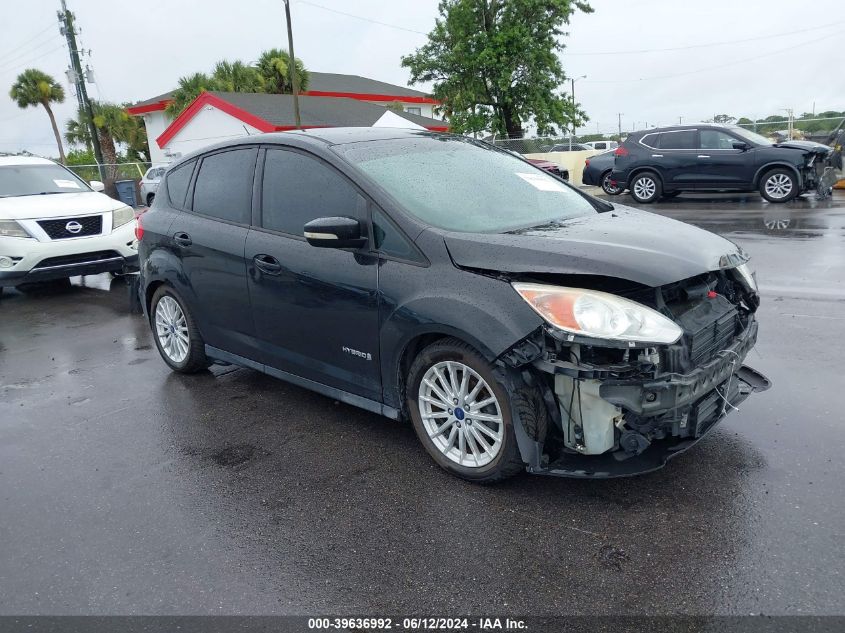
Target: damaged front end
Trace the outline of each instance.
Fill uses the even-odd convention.
[[[829,196],[832,188],[838,180],[837,169],[842,169],[842,161],[841,150],[821,144],[807,141],[788,141],[777,145],[777,147],[802,150],[804,161],[800,169],[804,192],[815,192],[821,199]]]
[[[550,322],[501,356],[500,361],[522,383],[538,388],[543,395],[548,425],[520,419],[516,435],[530,472],[571,477],[611,477],[632,475],[659,469],[670,459],[692,446],[753,392],[766,390],[771,384],[765,377],[742,363],[758,337],[754,313],[760,301],[753,276],[742,266],[717,270],[655,288],[632,284],[613,288],[613,295],[649,309],[671,321],[676,327],[672,342],[659,329],[660,324],[638,323],[639,330],[665,342],[649,343],[635,338],[600,339]]]

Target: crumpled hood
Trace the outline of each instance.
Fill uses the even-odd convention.
[[[448,233],[443,237],[453,261],[460,266],[509,273],[536,273],[597,275],[623,279],[654,287],[678,281],[710,271],[738,265],[749,258],[737,245],[715,234],[682,222],[615,204],[613,211],[577,218],[562,224],[531,228],[503,234],[486,234]]]
[[[794,149],[815,153],[826,154],[832,151],[832,148],[826,145],[820,143],[809,141],[793,140],[791,141],[783,141],[785,142],[775,144],[775,147]]]
[[[67,193],[0,198],[0,219],[25,219],[58,218],[80,215],[95,214],[114,210],[126,206],[121,202],[98,192],[85,191],[77,193]]]

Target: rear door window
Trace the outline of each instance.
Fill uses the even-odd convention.
[[[674,132],[663,132],[660,136],[660,149],[680,150],[697,149],[696,134],[696,130],[685,130]]]
[[[251,216],[252,196],[257,148],[239,148],[205,156],[200,165],[194,190],[192,211],[229,222],[248,224]]]

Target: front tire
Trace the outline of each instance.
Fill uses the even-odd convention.
[[[772,203],[783,203],[793,199],[798,195],[799,191],[798,179],[792,171],[784,168],[776,168],[765,173],[760,180],[759,189],[761,196],[768,201]]]
[[[195,373],[204,370],[211,364],[204,352],[204,343],[195,322],[182,298],[170,286],[160,286],[154,294],[150,306],[150,317],[154,340],[160,354],[167,365],[175,371],[187,374]]]
[[[606,194],[614,196],[622,193],[623,189],[617,186],[610,185],[611,169],[602,174],[600,180],[602,189]]]
[[[654,202],[662,196],[662,186],[659,178],[654,172],[642,172],[634,177],[629,188],[631,197],[637,202],[643,204],[649,204]]]
[[[148,207],[152,206],[155,197],[155,193],[151,193],[146,196],[146,204]]]
[[[470,345],[453,338],[447,338],[436,342],[422,350],[413,363],[408,373],[406,403],[417,435],[426,450],[437,464],[452,474],[470,481],[488,483],[504,480],[524,470],[525,466],[519,453],[514,432],[509,394],[494,374],[490,363]]]

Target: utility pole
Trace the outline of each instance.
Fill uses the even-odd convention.
[[[679,116],[679,125],[683,125],[682,124],[683,117],[681,116]]]
[[[622,136],[622,129],[621,118],[623,115],[623,113],[619,113],[617,114],[618,118],[618,126],[619,142],[621,142]]]
[[[573,108],[573,119],[572,130],[569,139],[569,151],[572,152],[572,138],[576,132],[575,123],[575,111],[576,107],[575,94],[575,83],[578,79],[582,79],[586,78],[586,75],[570,79],[571,83],[571,97]]]
[[[65,0],[61,0],[61,10],[57,13],[61,25],[60,32],[65,36],[69,50],[71,66],[68,78],[74,83],[80,112],[84,117],[88,126],[98,170],[102,181],[106,181],[106,173],[100,145],[94,120],[92,108],[85,85],[86,78],[82,71],[77,45],[73,14],[67,8]]]
[[[300,114],[298,97],[299,93],[298,78],[296,71],[296,60],[294,50],[290,9],[290,4],[289,0],[284,0],[287,26],[291,75],[291,81],[293,92],[293,98],[295,118],[295,124],[298,129],[302,129]]]

